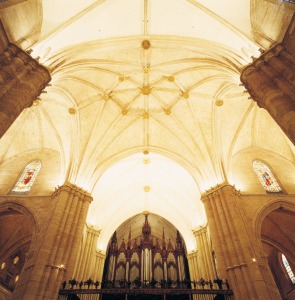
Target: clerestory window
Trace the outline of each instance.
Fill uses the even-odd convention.
[[[24,169],[22,173],[18,179],[14,187],[11,192],[13,194],[28,194],[32,187],[37,176],[41,169],[42,165],[40,160],[37,160],[30,162]]]
[[[277,181],[269,167],[263,162],[259,160],[254,160],[252,165],[255,172],[258,177],[259,180],[265,190],[266,191],[270,193],[275,193],[282,192],[282,189]]]

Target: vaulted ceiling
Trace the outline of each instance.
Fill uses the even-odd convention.
[[[251,56],[259,56],[258,49],[279,40],[286,29],[293,12],[280,5],[262,1],[263,5],[256,1],[171,0],[69,0],[59,1],[53,0],[35,1],[31,0],[2,10],[2,21],[9,37],[27,49],[33,48],[32,55],[50,70],[52,78],[51,84],[30,109],[24,111],[0,142],[0,153],[4,174],[11,165],[20,172],[28,157],[38,157],[44,161],[48,160],[45,170],[48,182],[43,175],[44,186],[31,191],[36,194],[49,193],[53,187],[67,180],[91,192],[94,198],[88,217],[88,222],[102,229],[99,244],[101,249],[105,249],[108,241],[115,229],[127,219],[146,210],[160,215],[171,222],[175,221],[190,250],[195,248],[192,229],[206,221],[200,195],[205,190],[228,179],[245,193],[264,193],[251,168],[253,158],[264,158],[280,174],[282,163],[289,172],[284,188],[290,192],[294,190],[294,147],[266,111],[258,108],[240,84],[239,77],[242,68],[252,61]],[[39,37],[30,43],[22,38],[25,26],[29,27],[33,21],[39,28]],[[266,32],[261,31],[257,19],[267,7],[268,14]],[[10,22],[11,15],[18,16],[17,22]]]

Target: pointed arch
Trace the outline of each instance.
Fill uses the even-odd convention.
[[[254,170],[262,186],[266,192],[273,193],[279,193],[283,192],[282,188],[281,187],[270,169],[270,167],[265,163],[260,160],[254,160],[252,164]]]
[[[26,165],[18,179],[11,192],[13,194],[28,194],[30,191],[35,181],[37,176],[41,169],[42,164],[40,160],[35,160],[30,162],[30,163]]]

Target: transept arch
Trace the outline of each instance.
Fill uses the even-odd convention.
[[[206,220],[203,204],[200,200],[200,192],[196,182],[189,172],[177,162],[166,157],[152,152],[147,155],[140,153],[134,154],[124,158],[110,166],[104,174],[99,179],[92,193],[93,198],[93,202],[86,221],[102,230],[98,242],[98,248],[105,251],[107,242],[116,228],[123,222],[131,217],[135,214],[141,213],[146,210],[159,214],[171,222],[178,222],[179,226],[179,230],[183,236],[190,251],[195,249],[195,240],[192,231],[198,225],[204,224]],[[115,212],[120,210],[120,217],[113,218]],[[103,208],[104,214],[99,214]]]

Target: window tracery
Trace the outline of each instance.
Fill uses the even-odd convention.
[[[259,160],[254,160],[252,165],[254,170],[260,181],[263,187],[267,192],[274,193],[282,192],[282,189],[272,173],[270,169],[266,164]]]

